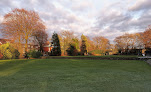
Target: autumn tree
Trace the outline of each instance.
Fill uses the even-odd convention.
[[[127,34],[125,34],[121,36],[116,37],[114,40],[117,47],[120,52],[122,51],[126,54],[130,53],[130,50],[139,49],[143,48],[143,44],[141,43],[143,43],[141,37],[142,36],[138,33],[132,34],[125,33]]]
[[[118,49],[116,45],[114,44],[110,44],[110,48],[109,51],[111,52],[110,55],[117,54],[118,54]]]
[[[88,54],[89,52],[95,50],[95,45],[93,41],[87,36],[86,35],[87,39],[87,43],[86,44]]]
[[[123,49],[127,50],[130,49],[130,44],[133,44],[131,43],[132,39],[131,40],[132,35],[130,34],[126,34],[128,33],[125,34],[121,36],[116,37],[114,40],[119,50],[123,50]]]
[[[97,36],[93,38],[94,43],[96,44],[96,48],[97,50],[101,50],[102,53],[106,53],[106,52],[109,48],[110,44],[108,39],[102,36]]]
[[[148,27],[145,32],[142,33],[142,39],[146,49],[150,49],[151,47],[151,28],[149,27]]]
[[[52,55],[55,56],[61,56],[61,51],[59,38],[57,33],[53,33],[52,38],[53,39],[51,39],[53,44]]]
[[[32,36],[32,34],[34,31],[39,29],[39,26],[43,25],[43,23],[38,14],[39,13],[37,13],[34,11],[30,11],[23,9],[17,9],[17,8],[13,10],[9,13],[4,16],[4,19],[2,23],[2,32],[5,37],[7,37],[15,39],[15,40],[18,39],[18,41],[21,45],[21,41],[25,42],[25,51],[27,51],[27,48],[29,40]]]
[[[41,25],[41,28],[39,25],[39,29],[34,31],[32,35],[34,38],[34,42],[40,46],[40,51],[43,52],[43,47],[46,42],[47,42],[48,36],[48,35],[45,30],[45,26],[43,25]]]
[[[60,36],[61,38],[60,37],[61,41],[62,47],[61,49],[63,54],[66,55],[67,54],[66,51],[69,47],[70,44],[72,40],[73,37],[74,39],[74,33],[69,31],[65,31],[67,30],[63,31],[62,31]]]

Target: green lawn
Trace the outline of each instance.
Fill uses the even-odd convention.
[[[151,66],[150,66],[143,61],[127,60],[128,61],[120,60],[111,60],[113,61],[107,60],[82,60],[68,59],[70,60],[64,59],[65,60],[57,59],[32,59],[30,60],[1,60],[0,63],[0,92],[104,92],[151,92]]]

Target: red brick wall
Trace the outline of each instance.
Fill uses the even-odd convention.
[[[47,47],[43,47],[44,52],[48,52],[49,50],[49,48],[50,48],[50,52],[52,48],[53,47]]]

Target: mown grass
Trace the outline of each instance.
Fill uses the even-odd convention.
[[[62,59],[64,60],[58,59],[33,59],[29,60],[1,60],[0,63],[0,92],[104,92],[150,92],[151,90],[151,66],[142,61],[128,60],[88,60]]]

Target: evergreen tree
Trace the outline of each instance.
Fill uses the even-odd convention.
[[[69,45],[68,49],[66,50],[68,55],[71,56],[77,56],[78,54],[79,44],[79,40],[77,38],[73,38]]]
[[[88,52],[87,51],[86,47],[87,49],[86,45],[87,39],[82,33],[81,37],[81,41],[82,41],[80,49],[81,51],[81,55],[85,55],[83,54]]]
[[[78,55],[78,51],[74,45],[72,44],[70,44],[68,49],[66,50],[68,55],[71,56],[77,56]]]
[[[53,33],[52,38],[52,42],[53,46],[52,53],[53,56],[61,56],[61,54],[60,43],[59,38],[57,33]]]

